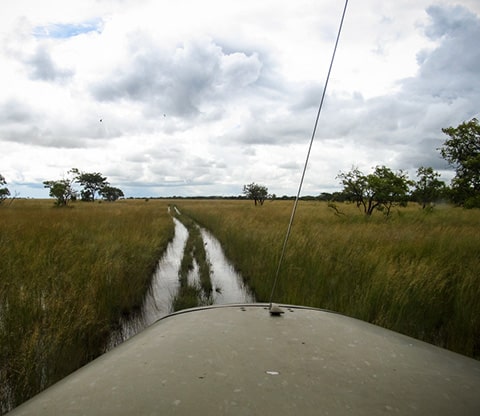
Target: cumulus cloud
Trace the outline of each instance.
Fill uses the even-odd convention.
[[[395,169],[404,169],[412,171],[420,166],[431,166],[437,169],[445,169],[446,165],[437,150],[445,140],[440,128],[458,124],[474,116],[480,111],[480,85],[478,81],[478,67],[480,67],[480,51],[476,46],[476,39],[480,39],[480,18],[462,7],[433,6],[426,9],[431,21],[424,29],[425,34],[434,42],[436,46],[418,52],[418,69],[416,75],[399,81],[396,93],[365,99],[357,93],[351,96],[329,95],[323,121],[323,129],[319,136],[336,137],[354,142],[356,147],[369,149],[372,155],[385,149],[390,155],[381,161]],[[307,94],[300,107],[315,103]],[[364,160],[358,158],[353,164],[363,164]]]
[[[114,183],[134,195],[240,194],[242,185],[253,181],[266,183],[272,193],[294,194],[318,107],[335,34],[337,14],[326,1],[302,0],[301,5],[270,1],[218,2],[208,0],[208,7],[187,1],[193,14],[185,15],[183,6],[125,0],[121,2],[91,2],[99,7],[78,8],[59,2],[51,15],[40,10],[25,17],[17,7],[14,21],[24,23],[15,26],[0,16],[7,34],[0,36],[0,89],[0,142],[7,151],[1,157],[2,172],[25,184],[52,178],[74,166],[86,171],[101,171]],[[360,6],[354,3],[349,10],[318,128],[304,190],[312,194],[338,187],[337,173],[354,165],[366,170],[378,164],[414,172],[420,165],[447,169],[437,150],[444,140],[441,128],[478,116],[480,105],[479,65],[480,11],[473,0],[458,0],[461,7],[420,0],[407,9],[402,3],[370,0]]]
[[[92,86],[92,93],[98,101],[115,101],[119,99],[126,99],[142,103],[146,114],[156,116],[162,114],[181,117],[194,116],[207,110],[213,101],[228,100],[257,81],[260,75],[262,65],[256,54],[248,55],[242,52],[225,54],[220,47],[210,40],[188,42],[171,50],[165,49],[138,34],[130,41],[129,50],[130,62],[102,78]]]
[[[11,124],[26,123],[30,122],[36,118],[31,108],[26,104],[21,102],[17,99],[9,99],[4,102],[0,104],[0,126],[3,126]]]
[[[480,51],[476,45],[480,35],[480,18],[462,7],[447,7],[433,6],[426,9],[432,21],[426,28],[426,34],[433,40],[438,42],[438,46],[431,50],[424,50],[418,55],[419,69],[417,76],[404,80],[401,84],[401,91],[397,97],[418,111],[415,123],[410,115],[412,125],[416,123],[417,131],[416,139],[417,157],[413,157],[404,151],[404,160],[412,159],[418,161],[418,154],[424,154],[426,159],[435,167],[446,166],[439,158],[437,149],[443,142],[445,138],[440,128],[452,125],[456,125],[477,115],[480,110],[480,84],[478,80],[478,69],[480,65]]]
[[[29,72],[32,79],[38,80],[55,82],[56,81],[65,81],[73,76],[73,71],[68,69],[60,68],[53,60],[47,47],[43,45],[39,45],[33,55],[25,59],[24,61],[29,67]]]
[[[480,21],[478,17],[464,8],[459,6],[449,7],[431,6],[427,10],[432,22],[425,30],[426,35],[432,40],[439,43],[439,46],[432,50],[423,50],[417,56],[420,67],[419,73],[413,78],[406,80],[402,83],[403,89],[416,94],[441,99],[452,102],[459,98],[478,97],[480,86],[478,82],[478,69],[480,65],[480,51],[478,47],[478,39],[480,39]]]

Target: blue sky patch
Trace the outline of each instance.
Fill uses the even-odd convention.
[[[101,33],[103,26],[103,19],[97,18],[78,23],[56,23],[44,26],[38,26],[34,28],[33,33],[34,36],[40,38],[49,38],[64,39],[74,37],[85,33],[94,32]]]

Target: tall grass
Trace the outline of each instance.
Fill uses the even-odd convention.
[[[167,204],[159,201],[118,201],[114,203],[76,203],[70,208],[55,208],[51,201],[19,200],[0,209],[0,413],[8,410],[100,354],[111,330],[117,325],[121,316],[130,313],[140,306],[159,258],[173,236],[174,226],[167,212]]]
[[[300,202],[276,291],[274,301],[306,305],[333,310],[392,329],[479,359],[480,351],[480,211],[438,206],[433,212],[425,212],[415,206],[400,209],[387,219],[379,213],[368,219],[352,205],[337,204],[340,215],[326,203],[314,202]],[[223,245],[226,254],[241,272],[259,301],[268,301],[292,207],[292,201],[275,201],[258,208],[250,201],[181,201],[179,209],[213,232]]]
[[[121,315],[130,313],[140,305],[157,262],[174,232],[166,201],[120,201],[113,203],[77,203],[66,209],[53,208],[51,201],[17,200],[13,204],[0,206],[0,414],[23,401],[101,353],[111,330],[116,326]],[[299,205],[274,301],[308,305],[337,311],[390,328],[480,359],[480,211],[438,207],[428,214],[415,206],[400,209],[387,220],[381,214],[367,219],[351,205],[338,204],[339,215],[325,203],[303,202]],[[292,205],[291,201],[266,202],[263,206],[255,207],[252,201],[202,201],[178,200],[179,209],[213,233],[221,242],[227,255],[242,273],[259,301],[268,301]]]

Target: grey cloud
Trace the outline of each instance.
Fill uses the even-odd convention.
[[[278,167],[282,169],[291,170],[295,171],[296,172],[300,172],[302,168],[302,165],[299,163],[294,161],[290,161],[279,165]]]
[[[31,121],[35,119],[36,115],[34,111],[26,104],[14,99],[10,99],[0,105],[0,126],[6,124],[12,124],[23,123]]]
[[[298,86],[297,89],[301,93],[297,95],[296,99],[291,106],[291,111],[304,111],[308,109],[314,109],[318,107],[322,94],[323,90],[323,86],[318,83],[309,83],[309,84]]]
[[[261,109],[256,106],[252,108],[250,118],[227,135],[224,139],[224,143],[234,145],[238,144],[245,145],[284,145],[292,143],[297,143],[306,142],[311,133],[311,127],[313,118],[313,114],[304,114],[279,111],[272,103],[269,103],[265,109]]]
[[[255,145],[275,145],[279,144],[279,137],[277,137],[268,129],[268,125],[266,130],[262,127],[265,127],[264,123],[260,122],[256,124],[250,124],[245,126],[241,129],[228,137],[228,143],[232,144]]]
[[[218,170],[223,170],[228,167],[222,161],[201,157],[191,154],[186,150],[171,144],[166,144],[161,150],[153,148],[147,149],[141,152],[132,153],[125,158],[124,172],[119,171],[115,173],[119,176],[123,176],[127,171],[129,177],[135,176],[140,181],[147,183],[151,186],[166,186],[211,183],[214,177],[218,175]]]
[[[118,99],[127,99],[145,104],[145,113],[156,115],[164,113],[168,116],[192,116],[200,114],[203,104],[226,98],[234,90],[239,91],[243,88],[256,82],[262,69],[259,57],[238,52],[226,55],[219,46],[211,42],[193,42],[178,47],[170,53],[140,36],[136,38],[130,47],[133,56],[130,66],[116,71],[92,86],[92,92],[95,98],[101,101],[114,101]]]
[[[162,149],[156,149],[151,147],[147,147],[139,150],[133,150],[126,155],[124,159],[128,162],[140,163],[144,162],[148,162],[154,160],[161,160],[166,159],[168,160],[171,156],[166,154],[169,152],[170,154],[170,149],[165,146],[162,146]]]
[[[473,29],[475,32],[475,28],[478,27],[478,20],[475,15],[464,7],[459,5],[446,7],[433,5],[427,8],[427,13],[432,17],[432,24],[426,28],[426,34],[433,39],[437,39],[445,35],[457,37],[464,37],[466,28],[467,30],[467,34]]]
[[[431,23],[426,29],[426,34],[439,43],[432,51],[423,51],[418,58],[420,66],[418,75],[401,83],[401,92],[395,97],[403,102],[408,108],[416,110],[417,114],[401,114],[404,121],[408,124],[410,119],[412,124],[403,128],[403,133],[411,133],[402,140],[410,145],[415,141],[415,152],[403,151],[398,159],[407,167],[431,166],[437,169],[446,169],[446,163],[440,156],[437,149],[443,144],[445,137],[440,128],[458,124],[474,116],[480,109],[480,84],[478,80],[478,68],[480,68],[480,50],[477,43],[480,38],[480,19],[463,7],[432,6],[426,10],[431,18]],[[418,121],[413,125],[414,115]]]
[[[109,127],[108,123],[100,123],[96,114],[75,114],[74,119],[49,114],[49,108],[43,109],[31,108],[28,104],[15,100],[8,100],[0,105],[0,140],[44,147],[61,148],[82,148],[86,146],[96,146],[109,138],[122,136],[121,128],[114,125],[121,125],[120,121]]]
[[[126,156],[125,160],[128,162],[137,163],[145,163],[150,161],[151,160],[151,156],[147,153],[142,152],[140,153],[130,153],[130,154]]]
[[[446,161],[442,159],[440,153],[436,150],[444,143],[438,138],[429,138],[427,137],[416,143],[416,149],[414,152],[406,150],[401,153],[397,164],[404,169],[416,169],[421,166],[429,166],[437,170],[443,170],[448,169],[448,165]]]
[[[435,109],[428,111],[428,101],[422,100],[416,102],[403,94],[399,93],[394,95],[378,97],[366,100],[362,106],[352,106],[352,102],[343,98],[329,97],[329,103],[318,133],[318,137],[335,141],[340,145],[344,143],[350,143],[358,150],[359,154],[368,154],[380,164],[384,164],[394,169],[413,169],[421,166],[444,167],[437,149],[442,143],[442,135],[441,128],[447,123],[441,110]],[[355,164],[361,164],[364,160],[355,160]],[[383,161],[381,157],[389,157]]]
[[[434,49],[422,51],[418,58],[419,68],[416,76],[403,80],[399,84],[399,91],[392,94],[365,100],[354,93],[349,97],[340,97],[328,94],[320,125],[319,136],[341,141],[345,139],[374,157],[377,151],[386,153],[390,159],[383,162],[393,168],[411,170],[423,166],[431,166],[437,169],[448,169],[437,149],[443,144],[445,137],[440,128],[455,125],[474,116],[480,109],[480,84],[478,80],[478,68],[480,68],[480,50],[477,45],[480,34],[480,19],[462,7],[445,7],[435,6],[428,9],[431,21],[425,32],[438,43]],[[299,108],[307,108],[314,103],[311,92],[305,91],[304,99],[297,104]]]
[[[53,60],[48,49],[44,46],[38,46],[34,54],[30,57],[26,58],[24,62],[28,65],[31,78],[36,80],[49,81],[63,81],[67,80],[73,76],[73,71],[68,69],[63,69],[58,67]]]
[[[16,31],[0,38],[0,55],[3,51],[6,57],[12,59],[21,63],[25,68],[29,78],[33,80],[37,80],[49,82],[58,82],[63,83],[74,77],[74,71],[68,68],[64,68],[58,65],[54,55],[54,48],[55,42],[40,39],[35,36],[35,28],[33,31],[29,21],[26,17],[22,17],[16,20]]]
[[[82,148],[92,143],[89,140],[75,136],[75,137],[65,131],[56,131],[49,128],[34,124],[32,125],[18,126],[15,128],[6,128],[0,125],[0,137],[4,140],[19,143],[37,145],[35,146],[58,148],[70,148],[68,149]]]
[[[433,6],[426,9],[431,19],[431,23],[426,29],[426,34],[433,40],[439,42],[439,46],[432,51],[424,50],[417,57],[420,68],[418,76],[402,81],[402,88],[417,94],[440,98],[451,102],[457,99],[472,96],[478,97],[480,93],[480,84],[478,80],[478,69],[480,65],[480,50],[477,43],[480,38],[480,20],[477,16],[460,6],[452,7]]]

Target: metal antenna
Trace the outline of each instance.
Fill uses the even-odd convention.
[[[297,193],[291,214],[279,261],[269,301],[269,309],[272,310],[272,302],[277,283],[287,246],[288,241],[291,231],[296,211],[308,164],[311,151],[317,128],[320,115],[324,102],[326,91],[330,76],[337,48],[345,16],[348,3],[348,0],[346,0],[343,11],[338,31],[335,44],[330,63],[325,83],[315,122],[309,145],[303,170]]]

